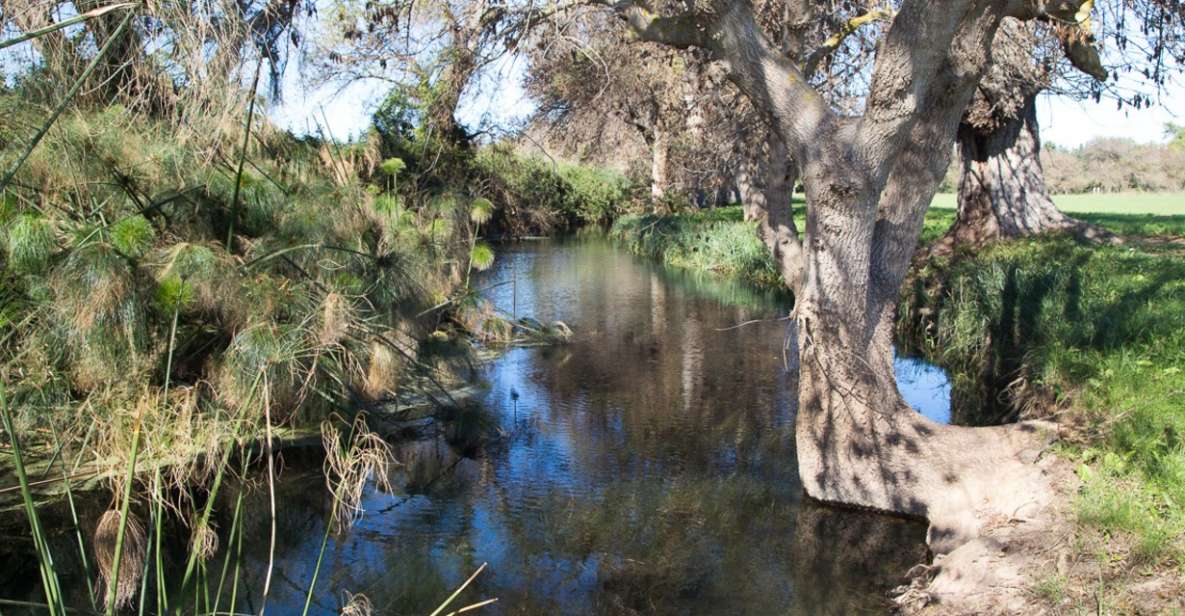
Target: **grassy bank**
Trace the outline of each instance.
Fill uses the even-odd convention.
[[[674,215],[634,214],[622,216],[615,220],[609,231],[610,237],[634,253],[680,269],[709,272],[742,278],[758,285],[771,288],[781,288],[780,276],[765,247],[755,235],[755,223],[743,221],[743,213],[739,205]],[[803,215],[800,207],[797,215]]]
[[[915,286],[905,294],[899,314],[902,338],[951,371],[957,404],[986,406],[993,418],[1052,417],[1072,429],[1064,453],[1083,463],[1079,473],[1086,484],[1076,508],[1081,523],[1110,535],[1102,556],[1133,565],[1185,564],[1185,319],[1185,263],[1180,252],[1149,252],[1133,247],[1083,247],[1067,239],[1050,238],[1000,244],[972,255],[931,261],[918,271]]]
[[[373,135],[348,144],[294,136],[256,120],[245,150],[241,124],[184,126],[113,107],[67,112],[22,166],[0,204],[3,270],[0,282],[0,365],[18,430],[60,430],[64,442],[85,440],[75,430],[98,429],[86,442],[113,461],[127,456],[134,425],[146,426],[140,456],[203,452],[230,436],[251,437],[267,414],[277,423],[314,425],[336,409],[380,405],[393,396],[406,369],[437,367],[420,342],[452,322],[469,268],[485,268],[497,255],[479,239],[491,228],[501,232],[554,231],[611,217],[629,196],[630,186],[621,177],[577,165],[549,166],[494,145],[421,161],[410,146],[401,149],[406,159],[390,157],[392,148]],[[0,168],[12,168],[45,111],[17,93],[0,94]],[[441,148],[416,145],[436,157]],[[29,453],[51,445],[42,438]]]
[[[1066,238],[1044,238],[999,244],[975,253],[962,253],[923,264],[904,293],[899,310],[900,341],[952,373],[955,406],[974,408],[977,420],[1008,420],[1023,417],[1053,417],[1071,429],[1072,436],[1060,447],[1063,455],[1076,462],[1085,485],[1074,506],[1086,558],[1096,560],[1106,584],[1126,585],[1140,568],[1169,569],[1185,566],[1185,249],[1168,237],[1185,235],[1185,217],[1136,212],[1077,215],[1129,237],[1124,246],[1082,246]],[[780,284],[751,224],[742,222],[739,207],[660,218],[637,216],[623,218],[612,228],[612,236],[629,249],[673,266],[742,275],[759,284]],[[954,210],[935,208],[928,213],[922,240],[938,238],[954,220]],[[1147,206],[1158,212],[1169,197]]]
[[[0,91],[0,168],[15,172],[0,201],[0,413],[4,425],[1,470],[4,501],[24,509],[40,568],[46,610],[53,614],[88,604],[92,611],[156,599],[158,613],[168,611],[166,589],[182,589],[196,612],[216,612],[223,585],[214,594],[205,566],[220,541],[209,520],[223,479],[252,472],[274,481],[276,454],[284,434],[324,442],[328,495],[336,505],[328,527],[350,525],[368,479],[384,484],[393,460],[383,430],[403,419],[427,419],[417,400],[448,409],[437,417],[456,428],[453,366],[471,368],[472,339],[516,336],[510,324],[485,309],[467,287],[470,270],[487,268],[498,255],[481,237],[502,223],[505,232],[558,230],[612,216],[631,192],[628,183],[614,175],[578,166],[549,167],[504,148],[417,143],[398,156],[374,133],[351,143],[299,136],[275,129],[244,108],[243,121],[178,120],[111,107],[67,109],[32,151],[27,140],[50,112],[27,93]],[[75,605],[64,594],[39,514],[39,495],[69,502],[73,529],[77,539],[78,562],[96,564],[101,586],[91,587],[94,571],[85,570],[86,600]],[[74,510],[75,491],[84,486],[113,493],[97,527],[82,529]],[[180,570],[160,554],[177,543],[191,546]],[[243,541],[237,504],[225,545]],[[382,415],[373,431],[366,415]],[[141,571],[156,577],[141,585]]]

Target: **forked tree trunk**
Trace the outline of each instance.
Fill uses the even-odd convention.
[[[745,3],[731,3],[722,12],[710,43],[717,46],[730,62],[734,80],[766,114],[781,144],[797,143],[798,168],[807,190],[807,220],[804,239],[791,241],[802,254],[803,273],[796,293],[794,341],[799,365],[799,406],[795,426],[798,470],[807,495],[823,501],[925,517],[930,522],[929,543],[936,552],[946,552],[972,538],[993,519],[1019,515],[1049,502],[1053,494],[1040,469],[1031,463],[1046,443],[1033,425],[977,428],[938,425],[913,410],[899,393],[893,368],[893,323],[897,299],[919,237],[926,210],[949,163],[948,144],[977,79],[964,72],[968,64],[986,65],[994,23],[969,17],[962,24],[976,44],[933,66],[911,66],[908,75],[924,75],[932,96],[947,103],[913,123],[901,123],[896,106],[911,103],[907,88],[897,89],[896,75],[869,102],[870,113],[893,128],[896,144],[874,159],[867,148],[884,148],[881,136],[849,141],[846,124],[832,117],[799,135],[799,123],[821,116],[782,112],[798,104],[781,89],[767,89],[770,83],[797,85],[799,77],[763,39],[751,36],[756,27]],[[909,5],[913,14],[897,16],[893,28],[905,41],[923,38],[923,5]],[[781,199],[789,204],[789,187],[784,185]],[[772,216],[789,208],[769,207]]]
[[[930,3],[904,2],[879,50],[864,116],[856,123],[834,115],[791,60],[762,35],[749,2],[697,1],[707,11],[662,19],[633,4],[622,13],[638,33],[667,44],[708,47],[728,63],[730,77],[754,104],[795,157],[807,191],[807,225],[802,243],[805,271],[796,298],[797,347],[799,360],[799,406],[795,424],[798,471],[807,495],[825,501],[921,516],[930,520],[929,540],[935,552],[944,552],[973,537],[989,522],[1023,516],[1053,499],[1049,482],[1032,462],[1045,443],[1034,424],[985,428],[948,427],[929,421],[909,407],[898,392],[893,367],[893,314],[927,210],[949,161],[949,143],[990,57],[992,41],[1006,8],[1003,0],[975,0],[947,3],[937,12]]]
[[[920,228],[921,214],[894,220],[890,215],[875,222],[885,239],[867,243],[851,216],[878,203],[876,192],[853,195],[852,188],[840,179],[808,193],[807,269],[796,305],[799,360],[799,412],[796,422],[796,443],[799,471],[806,493],[819,500],[925,517],[931,523],[927,539],[935,553],[945,553],[973,537],[993,518],[1019,515],[1047,503],[1051,492],[1040,468],[1032,463],[1048,442],[1031,425],[972,428],[943,425],[930,421],[909,406],[898,391],[893,365],[893,325],[897,293],[915,243],[898,241],[892,236],[915,237]],[[902,175],[921,186],[928,183],[924,177]],[[886,199],[894,200],[894,188],[886,187]]]
[[[995,240],[1010,239],[1055,232],[1072,232],[1089,241],[1115,241],[1115,235],[1101,228],[1070,217],[1056,208],[1046,188],[1040,157],[1040,146],[1034,94],[1027,97],[1017,117],[1006,120],[993,130],[983,131],[965,123],[961,125],[958,134],[959,157],[962,168],[958,190],[958,212],[956,221],[939,245],[946,250],[957,245],[979,246]]]

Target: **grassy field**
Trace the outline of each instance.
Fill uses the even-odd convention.
[[[1058,195],[1053,198],[1059,209],[1085,221],[1105,227],[1122,236],[1146,237],[1172,235],[1176,236],[1185,235],[1185,193],[1125,193],[1111,194]],[[928,213],[922,235],[922,243],[930,242],[942,235],[955,219],[957,202],[954,194],[944,193],[936,196]]]
[[[612,236],[634,252],[679,268],[708,271],[739,276],[762,285],[779,286],[777,271],[764,252],[749,223],[744,223],[741,205],[695,210],[672,215],[629,215],[618,218],[611,231]],[[1078,218],[1104,227],[1139,244],[1142,249],[1159,251],[1152,238],[1185,236],[1185,193],[1156,194],[1132,193],[1117,195],[1065,195],[1054,198],[1059,207]],[[923,246],[942,236],[955,221],[954,194],[939,194],[926,216],[920,239]],[[794,196],[795,221],[800,231],[805,227],[805,203],[801,194]]]
[[[1068,213],[1111,214],[1169,216],[1185,216],[1185,193],[1112,193],[1061,195],[1054,195],[1054,201],[1058,208]],[[932,203],[933,208],[953,209],[957,206],[956,195],[952,193],[942,193],[937,195]]]

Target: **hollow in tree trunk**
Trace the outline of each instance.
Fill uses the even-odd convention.
[[[958,130],[959,161],[962,167],[958,191],[958,212],[956,221],[940,243],[940,248],[949,249],[957,245],[979,246],[991,241],[1023,237],[1055,232],[1073,232],[1086,241],[1116,241],[1115,236],[1102,228],[1070,217],[1056,208],[1046,188],[1040,157],[1040,144],[1034,94],[1027,96],[1016,117],[1004,119],[991,129],[981,129],[964,122]]]

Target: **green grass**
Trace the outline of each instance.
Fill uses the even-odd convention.
[[[1067,238],[1043,238],[998,244],[980,252],[931,261],[919,274],[916,287],[906,293],[900,309],[900,324],[924,355],[952,370],[954,391],[962,387],[966,398],[1004,394],[1013,407],[1038,416],[1052,413],[1075,433],[1064,453],[1079,462],[1084,486],[1075,510],[1081,523],[1124,538],[1132,564],[1185,563],[1185,279],[1185,261],[1176,254],[1152,254],[1132,247],[1082,246]]]
[[[1185,235],[1185,193],[1134,193],[1121,193],[1057,195],[1053,197],[1056,206],[1061,210],[1083,220],[1105,227],[1121,235],[1136,236]],[[957,206],[956,195],[949,193],[941,193],[936,196],[927,215],[926,229],[923,233],[923,241],[927,241],[940,235],[954,220],[955,210]]]
[[[1054,202],[1061,211],[1073,213],[1175,216],[1185,216],[1185,193],[1155,193],[1133,192],[1131,193],[1099,193],[1054,195]],[[932,208],[953,209],[957,206],[956,195],[952,193],[939,193],[932,202]]]
[[[674,267],[694,271],[710,272],[742,278],[764,287],[777,288],[781,286],[780,276],[763,243],[757,238],[755,223],[742,221],[740,207],[727,207],[674,216],[644,214],[622,216],[615,221],[609,232],[611,238],[634,253]]]

